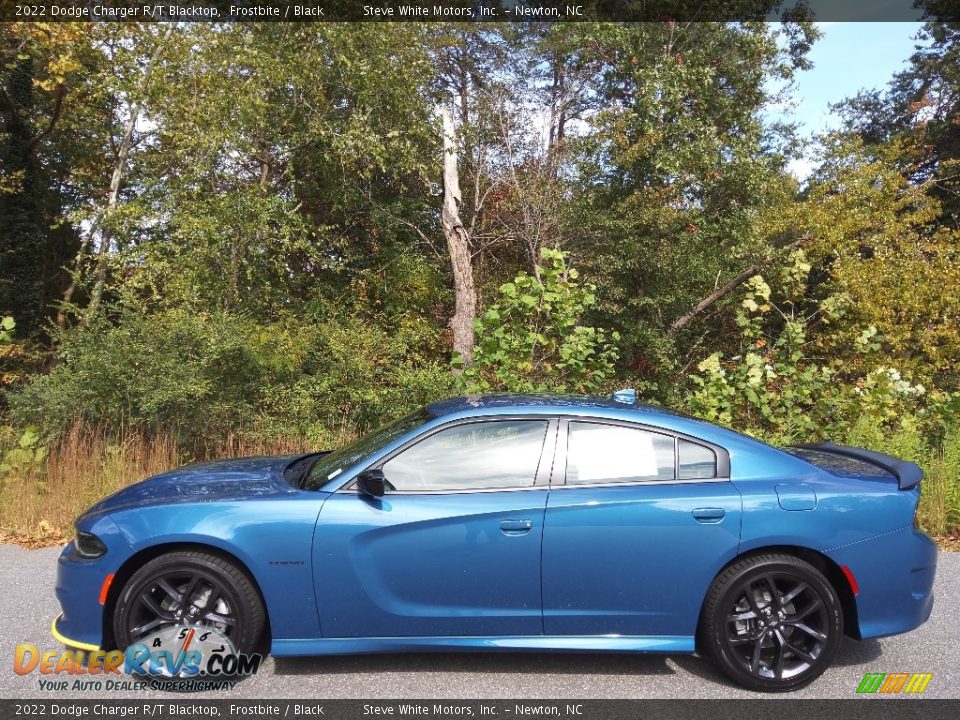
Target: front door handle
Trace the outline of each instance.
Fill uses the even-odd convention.
[[[533,521],[523,519],[521,520],[510,519],[501,521],[500,526],[502,532],[506,535],[522,535],[527,533],[533,528]]]
[[[693,516],[698,522],[705,523],[719,523],[725,517],[725,510],[721,508],[697,508],[692,511]]]

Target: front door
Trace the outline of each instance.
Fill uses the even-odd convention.
[[[547,509],[543,545],[544,634],[550,635],[694,636],[701,603],[716,571],[738,553],[741,497],[727,477],[729,463],[717,460],[724,450],[637,426],[569,420],[561,424],[556,474]]]
[[[320,513],[314,540],[315,583],[323,637],[357,637],[539,635],[542,631],[540,572],[541,539],[557,421],[535,418],[492,419],[451,424],[426,433],[378,464],[392,488],[380,499],[358,493],[350,484],[327,499]]]

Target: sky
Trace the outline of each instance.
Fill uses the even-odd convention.
[[[772,119],[781,119],[799,124],[800,135],[808,137],[839,126],[838,118],[830,113],[829,105],[855,95],[862,89],[883,88],[895,73],[905,68],[916,44],[915,37],[921,28],[921,23],[895,22],[839,22],[817,24],[823,35],[814,45],[809,55],[813,68],[798,74],[794,82],[793,101],[789,106],[777,108],[769,113]],[[797,160],[791,166],[791,170],[802,179],[809,175],[812,166],[810,160]]]

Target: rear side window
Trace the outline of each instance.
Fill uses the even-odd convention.
[[[674,437],[644,430],[612,425],[577,422],[569,422],[566,479],[567,485],[619,483],[674,479]]]
[[[715,452],[709,448],[683,439],[678,439],[678,479],[705,479],[717,477],[717,461]]]

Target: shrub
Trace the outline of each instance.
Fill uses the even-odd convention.
[[[76,421],[110,430],[133,428],[147,432],[173,433],[187,444],[218,442],[231,433],[274,440],[286,437],[303,437],[327,447],[448,393],[452,379],[444,363],[430,359],[430,348],[439,332],[424,330],[424,324],[402,318],[392,325],[359,316],[331,317],[284,317],[268,325],[224,312],[197,314],[179,309],[149,314],[123,312],[112,322],[103,321],[67,334],[57,354],[57,365],[46,375],[34,377],[31,383],[9,394],[14,422],[20,425],[36,424],[46,436],[56,436]]]
[[[48,374],[35,376],[30,384],[9,394],[13,417],[22,424],[34,424],[53,436],[76,420],[112,426],[191,427],[199,435],[208,428],[239,422],[252,411],[250,389],[258,379],[257,365],[245,342],[245,322],[224,314],[199,314],[177,310],[147,316],[134,313],[123,313],[115,325],[101,319],[87,327],[75,329],[66,336],[56,356],[57,364]]]
[[[616,331],[608,336],[605,330],[583,324],[583,317],[596,303],[595,286],[579,283],[577,270],[566,266],[566,252],[545,248],[540,252],[544,263],[537,267],[536,277],[523,272],[499,288],[498,300],[475,322],[477,337],[473,363],[462,375],[462,386],[473,393],[497,390],[520,392],[568,392],[589,393],[602,391],[613,377],[617,353],[610,341],[620,340]]]
[[[810,268],[801,251],[795,251],[791,265],[780,280],[785,295],[778,303],[769,284],[759,275],[750,279],[736,320],[740,330],[740,353],[730,357],[716,351],[698,364],[701,374],[692,376],[693,389],[687,406],[695,414],[720,424],[741,428],[772,441],[786,442],[842,437],[861,416],[880,426],[889,426],[905,414],[922,412],[926,389],[905,379],[896,368],[875,364],[879,348],[874,327],[864,329],[848,351],[848,357],[829,359],[817,357],[815,345],[808,340],[808,329],[814,321],[827,326],[843,313],[845,301],[841,296],[829,296],[805,313],[793,299],[804,284]]]

